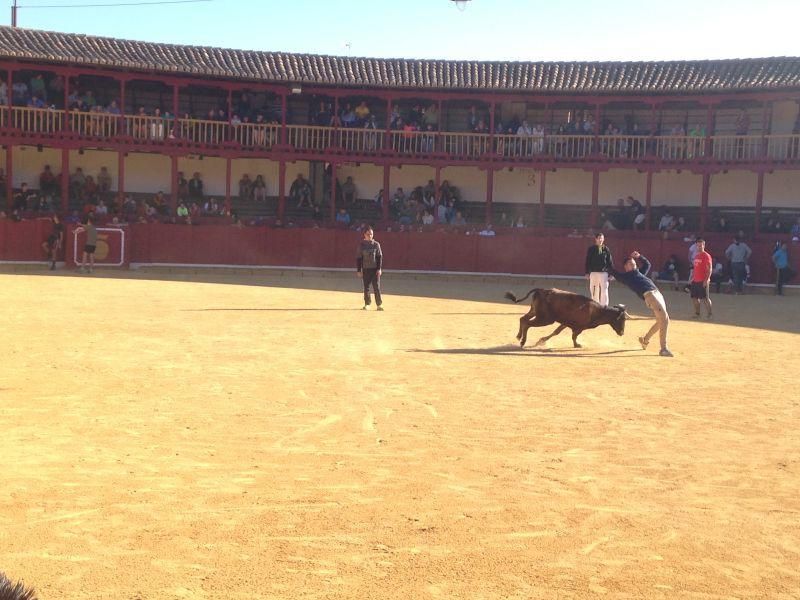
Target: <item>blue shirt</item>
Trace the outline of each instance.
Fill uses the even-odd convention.
[[[788,255],[787,251],[782,248],[778,248],[774,253],[772,259],[775,266],[779,269],[783,269],[788,267]]]
[[[636,269],[626,272],[620,272],[611,267],[608,272],[613,275],[615,279],[626,285],[642,299],[644,299],[644,294],[650,291],[654,291],[658,289],[654,283],[650,279],[645,276],[650,272],[651,264],[645,256],[641,255],[638,257],[642,264],[642,270]]]

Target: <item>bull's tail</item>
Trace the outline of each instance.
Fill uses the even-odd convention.
[[[529,291],[525,296],[518,299],[516,297],[512,292],[506,292],[504,295],[505,298],[510,300],[515,303],[519,303],[523,301],[533,294],[539,288],[534,288]]]

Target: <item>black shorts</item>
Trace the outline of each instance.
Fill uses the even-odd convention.
[[[84,252],[88,254],[94,254],[96,249],[96,245],[92,245],[86,244],[84,247]]]
[[[55,248],[57,246],[58,238],[57,236],[52,235],[48,237],[47,242],[47,246],[51,249]]]
[[[690,287],[690,297],[693,299],[709,299],[709,287],[706,283],[702,282],[691,282]]]

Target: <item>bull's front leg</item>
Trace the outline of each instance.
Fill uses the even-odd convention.
[[[577,330],[573,329],[572,332],[572,340],[575,348],[582,348],[582,345],[577,342],[577,338],[582,332],[582,330]]]
[[[522,346],[524,347],[527,330],[530,326],[530,322],[535,317],[530,311],[524,315],[520,319],[520,326],[516,338],[520,341]]]
[[[553,337],[557,335],[563,331],[566,327],[566,325],[559,325],[555,331],[549,335],[544,337],[540,338],[535,345],[535,347],[543,344]]]

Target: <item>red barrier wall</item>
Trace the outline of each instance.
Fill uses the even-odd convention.
[[[336,229],[275,229],[263,227],[238,228],[220,225],[189,225],[135,224],[125,227],[127,262],[255,266],[259,265],[334,268],[354,268],[359,234],[353,231]],[[405,270],[501,273],[578,276],[583,274],[586,249],[594,241],[589,237],[572,237],[558,231],[508,230],[494,237],[483,237],[452,232],[377,232],[376,237],[383,247],[387,270]],[[671,253],[678,255],[684,277],[688,274],[688,243],[682,239],[663,239],[656,233],[614,231],[607,235],[607,244],[613,250],[617,265],[633,250],[640,250],[658,270]],[[18,222],[0,220],[0,261],[44,261],[41,243],[47,239],[52,227],[47,218]],[[777,240],[785,240],[789,237],[771,235],[747,242],[754,252],[750,262],[754,283],[772,283],[775,278],[770,256]],[[722,258],[733,237],[726,234],[711,234],[706,237],[708,251],[717,258]],[[792,243],[790,249],[793,267],[800,272],[800,244]],[[66,247],[72,244],[72,228],[67,228]],[[67,249],[66,257],[71,260],[71,251]]]

